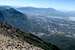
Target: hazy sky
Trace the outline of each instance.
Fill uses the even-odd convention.
[[[70,10],[68,11],[72,10],[73,11],[74,10],[75,12],[75,0],[0,0],[0,5],[4,5],[17,6],[29,6],[36,7],[40,7],[44,8],[42,7],[47,8],[54,8],[58,10],[67,10],[65,11]]]

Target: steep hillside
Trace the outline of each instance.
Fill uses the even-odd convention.
[[[0,24],[0,50],[59,50],[57,47],[51,44],[49,44],[43,41],[39,38],[38,37],[31,34],[32,33],[27,33],[20,31],[20,30],[13,27],[9,25],[4,23],[5,24]]]
[[[30,44],[27,42],[23,40],[22,39],[22,38],[16,36],[19,36],[17,32],[16,33],[16,28],[14,31],[14,28],[9,28],[9,25],[8,27],[4,25],[1,25],[0,23],[0,50],[38,50],[36,49],[41,50],[45,50],[39,47],[34,46],[31,44]]]

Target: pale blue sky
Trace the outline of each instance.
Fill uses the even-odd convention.
[[[75,0],[0,0],[0,5],[4,5],[17,6],[30,6],[35,7],[48,8],[54,8],[58,10],[65,10],[68,11],[66,10],[72,11],[70,10],[74,11],[73,10],[75,11]]]

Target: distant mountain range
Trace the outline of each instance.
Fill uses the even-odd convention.
[[[65,13],[52,8],[40,8],[28,7],[20,7],[22,8],[17,8],[17,10],[21,11],[23,13],[33,15],[35,14],[36,15],[49,16],[59,16],[64,17],[62,16],[67,16]]]
[[[65,12],[61,11],[51,8],[41,8],[29,7],[21,7],[16,9],[22,12],[22,13],[34,15],[34,14],[37,15],[50,16],[57,16],[61,17],[59,16],[64,17],[62,16],[66,17],[71,16],[75,16],[75,11],[63,11]]]
[[[71,16],[67,13],[66,13],[56,10],[52,8],[40,8],[26,7],[18,8],[14,8],[7,6],[4,6],[0,7],[0,15],[1,13],[0,17],[2,18],[0,18],[3,23],[3,21],[6,22],[14,27],[18,28],[23,31],[26,32],[30,32],[35,35],[47,42],[54,44],[60,48],[60,49],[65,50],[74,50],[75,48],[75,43],[74,45],[75,39],[74,41],[75,37],[75,33],[74,35],[75,31],[75,21],[71,21],[66,18],[66,17]],[[62,17],[63,18],[58,18],[58,17]],[[64,18],[66,19],[63,19]]]

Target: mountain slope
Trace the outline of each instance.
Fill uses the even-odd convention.
[[[0,43],[0,49],[5,49],[3,50],[10,49],[14,49],[12,50],[16,49],[15,50],[21,49],[20,50],[24,49],[25,50],[25,49],[32,50],[30,49],[38,50],[36,49],[41,50],[59,50],[57,47],[51,44],[47,44],[47,43],[43,41],[39,38],[38,37],[31,34],[32,33],[27,33],[23,32],[18,29],[14,28],[11,26],[7,24],[0,24],[0,38],[1,36],[0,41],[1,45]],[[41,48],[40,49],[40,47],[41,47]]]
[[[16,30],[13,31],[13,28],[7,27],[7,25],[5,26],[6,25],[1,25],[0,23],[0,50],[20,50],[18,49],[23,50],[28,50],[26,49],[31,50],[32,49],[37,50],[35,49],[41,50],[39,49],[44,50],[42,48],[33,46],[33,45],[28,43],[20,38],[23,38],[21,37],[16,37],[19,36],[17,32],[15,32]],[[8,30],[8,28],[9,28],[9,29]]]

